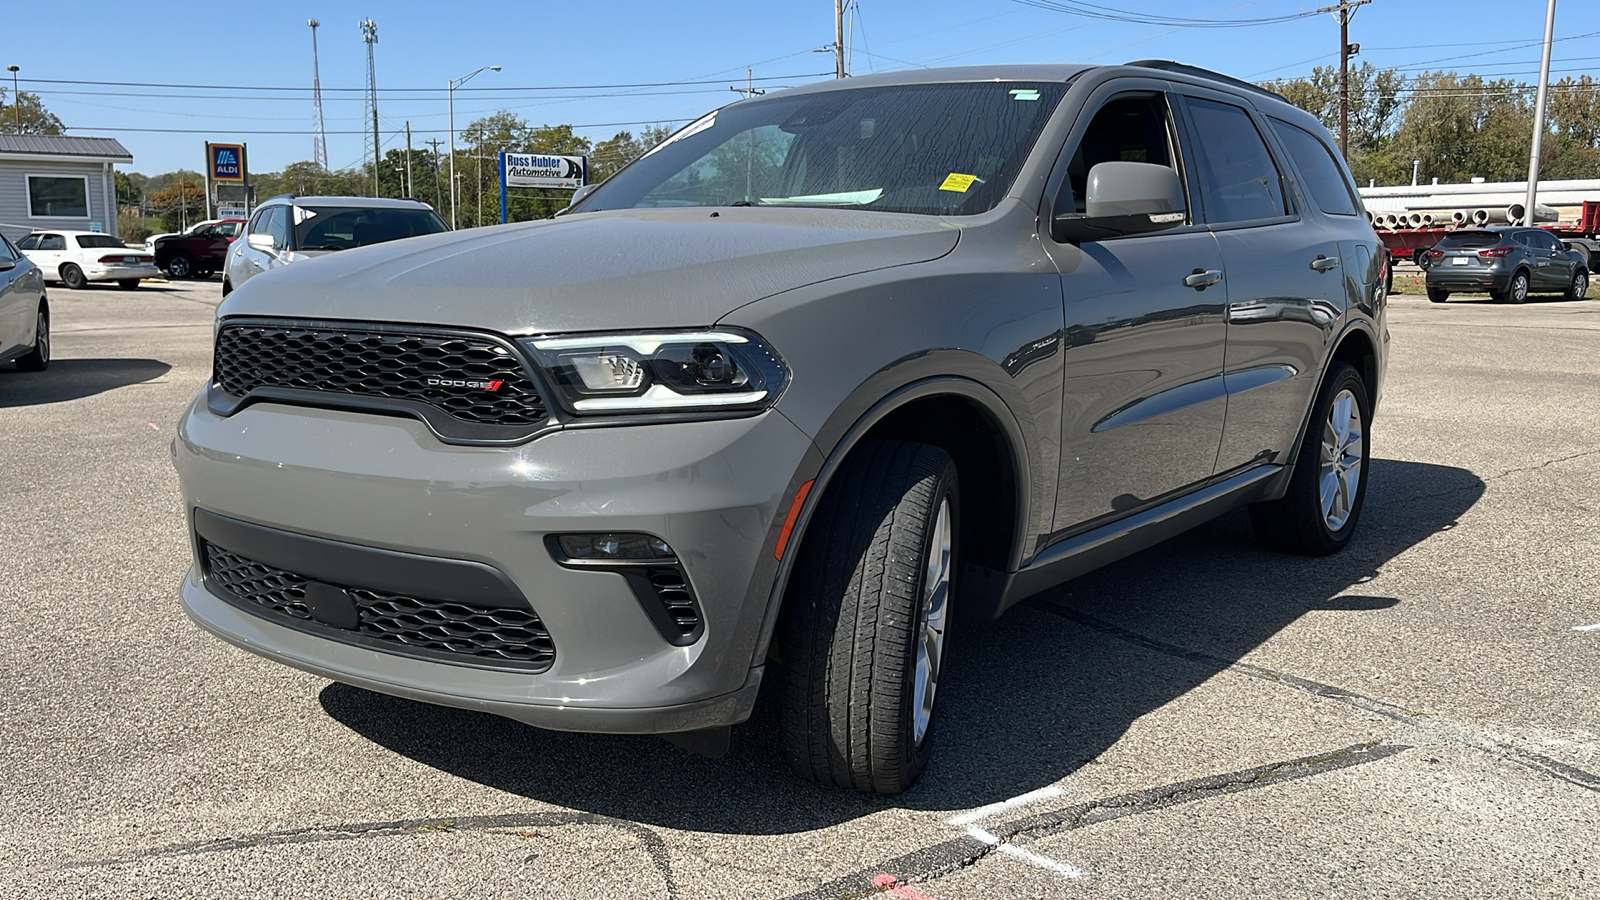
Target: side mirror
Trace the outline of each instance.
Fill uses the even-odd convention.
[[[16,267],[16,261],[8,258],[0,258],[0,271],[8,271]]]
[[[589,196],[597,189],[598,185],[592,184],[585,184],[577,189],[574,193],[567,207],[557,213],[559,215],[568,212],[574,207]]]
[[[1168,229],[1184,224],[1186,217],[1186,199],[1176,171],[1169,167],[1146,163],[1116,161],[1097,164],[1090,170],[1086,193],[1085,214],[1070,212],[1055,214],[1052,223],[1052,236],[1059,241],[1074,243],[1099,240]]]
[[[248,245],[252,248],[268,252],[273,252],[276,248],[275,240],[272,235],[265,233],[253,233],[248,235],[247,240]]]

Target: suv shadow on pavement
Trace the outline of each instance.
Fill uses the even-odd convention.
[[[36,373],[20,373],[13,371],[0,371],[0,408],[33,406],[77,400],[129,385],[152,381],[165,375],[172,368],[169,364],[151,359],[92,358],[60,359],[51,359],[49,370]]]
[[[819,829],[884,809],[957,810],[992,803],[1057,782],[1113,746],[1136,720],[1203,683],[1311,610],[1337,610],[1354,617],[1404,603],[1404,598],[1340,595],[1368,581],[1390,560],[1429,537],[1450,529],[1484,492],[1484,481],[1462,468],[1374,458],[1362,532],[1342,554],[1312,559],[1275,553],[1253,543],[1243,510],[1032,598],[995,622],[966,627],[946,690],[938,756],[915,788],[893,798],[820,788],[788,773],[780,758],[773,672],[750,724],[735,729],[732,749],[722,760],[701,759],[653,737],[556,733],[493,716],[423,704],[333,683],[320,694],[324,710],[356,733],[427,766],[501,790],[584,812],[665,827],[716,833],[777,834]],[[1105,631],[1119,629],[1190,651],[1183,654],[1155,652],[1132,641],[1108,639]]]

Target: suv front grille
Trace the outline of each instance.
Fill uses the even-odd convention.
[[[483,606],[402,595],[357,587],[342,587],[356,608],[359,622],[354,628],[342,628],[318,621],[307,601],[306,588],[312,579],[234,553],[202,539],[207,579],[219,595],[252,613],[323,636],[407,655],[531,671],[542,671],[551,665],[555,651],[548,632],[533,609]]]
[[[305,392],[342,399],[342,406],[363,397],[379,407],[400,405],[420,415],[445,437],[450,430],[448,419],[478,427],[467,437],[486,438],[484,426],[493,431],[514,430],[525,436],[548,419],[548,409],[519,356],[502,342],[480,335],[427,333],[356,326],[250,322],[223,325],[215,341],[214,385],[240,402],[253,392],[279,400]]]

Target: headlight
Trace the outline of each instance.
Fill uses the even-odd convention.
[[[787,381],[788,371],[776,352],[756,335],[728,328],[709,331],[629,333],[522,338],[519,343],[529,349],[552,383],[562,395],[568,409],[577,414],[662,413],[698,411],[736,411],[766,408],[776,399]]]

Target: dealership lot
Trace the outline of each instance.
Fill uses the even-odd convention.
[[[242,896],[835,897],[1314,896],[1584,896],[1600,887],[1600,570],[1595,537],[1600,525],[1600,301],[1432,304],[1413,294],[1393,299],[1391,371],[1378,412],[1363,529],[1344,555],[1312,561],[1257,549],[1239,513],[1028,601],[997,622],[958,633],[937,758],[915,790],[896,798],[868,798],[816,787],[783,771],[767,703],[718,762],[695,757],[653,738],[560,734],[334,685],[242,653],[191,626],[175,597],[189,554],[168,448],[178,414],[208,374],[212,312],[221,290],[214,281],[52,291],[56,360],[44,374],[0,373],[0,601],[4,602],[0,747],[10,825],[0,836],[0,896]]]

